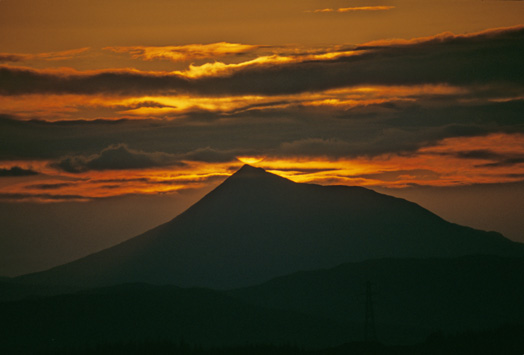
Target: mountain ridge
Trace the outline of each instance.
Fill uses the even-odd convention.
[[[88,287],[108,285],[125,282],[146,282],[160,284],[173,284],[183,287],[199,286],[222,289],[251,285],[296,271],[332,267],[342,263],[384,257],[445,257],[484,253],[506,255],[524,255],[523,245],[508,240],[498,233],[480,231],[450,223],[414,203],[379,193],[362,187],[328,186],[296,183],[259,168],[245,165],[216,188],[184,212],[168,222],[125,242],[73,262],[46,271],[21,276],[16,280],[36,283],[69,284]]]

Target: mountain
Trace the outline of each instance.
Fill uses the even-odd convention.
[[[223,289],[252,285],[292,272],[332,267],[346,262],[387,257],[449,257],[474,254],[524,255],[523,245],[511,241],[497,233],[480,231],[447,222],[416,204],[359,187],[329,186],[296,183],[247,164],[194,205],[171,221],[118,245],[67,264],[46,271],[22,276],[16,279],[20,282],[72,285],[86,287],[102,286],[130,282],[144,282],[160,284],[173,284],[183,287],[199,286]]]

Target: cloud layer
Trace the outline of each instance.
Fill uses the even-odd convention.
[[[358,7],[348,7],[335,9],[331,8],[318,9],[310,12],[317,13],[328,13],[332,12],[345,13],[349,12],[370,11],[379,11],[390,10],[395,8],[395,6],[362,6]]]
[[[208,44],[197,44],[178,46],[148,46],[118,47],[109,47],[103,48],[114,52],[130,54],[134,58],[148,61],[155,60],[168,60],[176,62],[181,62],[220,57],[240,55],[254,50],[260,47],[260,46],[242,44],[236,43],[219,42]]]
[[[32,171],[35,181],[24,181],[2,189],[5,199],[43,199],[47,193],[84,199],[139,193],[171,193],[224,177],[240,166],[242,161],[250,161],[299,181],[397,187],[420,185],[432,186],[514,182],[524,179],[524,74],[520,68],[524,58],[524,26],[460,35],[448,33],[409,40],[394,39],[325,48],[302,48],[217,43],[205,45],[111,47],[111,51],[138,62],[163,61],[189,64],[186,68],[167,71],[120,69],[82,71],[69,68],[41,69],[17,66],[15,57],[11,58],[11,64],[0,66],[0,161],[5,161],[1,176],[17,174],[10,168],[17,165],[28,177]],[[216,57],[225,62],[212,61]]]
[[[179,74],[122,70],[115,71],[107,70],[95,72],[50,71],[8,66],[0,66],[0,95],[15,95],[45,93],[52,94],[72,94],[169,95],[186,93],[194,95],[267,95],[290,94],[325,90],[358,85],[410,85],[446,83],[452,85],[524,85],[524,74],[519,68],[524,58],[524,27],[508,29],[494,30],[471,35],[455,35],[447,34],[407,42],[389,41],[360,46],[354,55],[332,59],[267,64],[263,61],[249,66],[231,66],[231,70],[221,70],[218,75],[212,75],[199,78],[192,78]]]

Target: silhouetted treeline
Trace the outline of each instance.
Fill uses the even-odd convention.
[[[124,343],[102,344],[85,348],[56,349],[39,352],[43,355],[67,355],[71,354],[84,355],[90,354],[105,355],[115,355],[124,354],[128,355],[143,354],[162,355],[166,354],[179,355],[329,355],[411,355],[417,354],[432,355],[466,355],[470,354],[481,355],[520,355],[524,353],[524,325],[508,325],[494,330],[479,332],[466,332],[458,334],[446,334],[439,332],[432,334],[425,342],[413,345],[393,346],[370,342],[352,342],[337,347],[315,350],[309,350],[293,345],[250,345],[234,347],[204,348],[188,344],[182,341],[177,343],[171,342],[149,342],[140,343],[136,342]]]
[[[183,355],[241,355],[245,354],[254,355],[263,355],[270,354],[274,355],[303,354],[312,354],[296,346],[284,345],[280,346],[270,345],[250,345],[234,347],[206,348],[190,345],[183,342],[176,343],[165,341],[163,342],[141,343],[136,342],[126,343],[102,344],[95,346],[91,346],[84,349],[78,348],[63,349],[54,351],[50,350],[41,352],[42,355],[68,355],[72,354],[81,355],[95,354],[100,355],[128,355],[151,354],[158,355],[162,354]]]

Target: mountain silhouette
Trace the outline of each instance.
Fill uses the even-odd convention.
[[[45,271],[22,276],[15,280],[23,282],[97,287],[129,282],[145,282],[159,284],[172,284],[184,287],[198,286],[224,289],[254,285],[278,276],[298,271],[333,267],[343,263],[383,257],[450,257],[474,254],[489,254],[513,256],[524,256],[524,245],[508,240],[498,233],[480,231],[450,223],[416,204],[359,187],[331,186],[297,183],[251,166],[245,165],[202,199],[176,218],[147,232],[118,245],[67,264]]]

